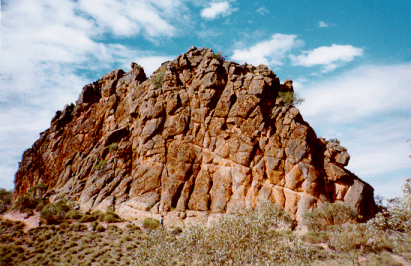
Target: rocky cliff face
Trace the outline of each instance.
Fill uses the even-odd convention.
[[[205,222],[222,213],[238,211],[245,208],[253,208],[262,201],[270,201],[283,206],[287,212],[298,218],[302,212],[325,202],[343,201],[355,206],[364,217],[373,217],[375,210],[372,187],[344,168],[348,164],[349,156],[346,149],[337,144],[317,137],[314,131],[303,119],[298,109],[283,102],[277,92],[286,86],[290,90],[290,83],[282,85],[274,73],[265,66],[242,65],[216,58],[212,50],[192,47],[187,52],[170,62],[165,62],[148,80],[141,66],[133,63],[130,73],[119,70],[112,71],[99,80],[84,87],[76,104],[68,105],[53,118],[49,129],[40,134],[40,139],[25,152],[15,179],[15,195],[21,196],[31,187],[41,182],[45,183],[56,192],[55,199],[63,195],[76,199],[82,211],[104,209],[112,205],[120,215],[126,218],[140,218],[164,214],[170,223],[193,220]]]

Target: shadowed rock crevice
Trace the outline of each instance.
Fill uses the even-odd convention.
[[[253,208],[265,201],[275,202],[298,219],[303,212],[326,202],[343,201],[353,205],[366,218],[373,216],[375,211],[372,187],[344,168],[348,165],[349,157],[347,150],[337,143],[317,137],[313,129],[304,120],[298,109],[278,98],[278,91],[292,91],[292,81],[281,83],[273,72],[265,66],[240,65],[233,62],[215,58],[213,50],[191,47],[187,52],[172,61],[165,62],[147,79],[143,69],[133,62],[131,71],[115,70],[105,75],[99,80],[84,87],[75,105],[68,105],[52,119],[51,127],[40,135],[40,139],[25,152],[15,179],[15,194],[20,197],[30,188],[41,182],[48,184],[56,193],[51,199],[57,199],[63,195],[77,200],[82,210],[103,210],[112,205],[123,218],[138,219],[164,214],[170,223],[206,221],[226,212],[237,212],[247,208]]]

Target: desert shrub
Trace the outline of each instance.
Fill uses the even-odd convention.
[[[128,223],[126,226],[126,228],[132,231],[140,229],[139,227],[132,223]]]
[[[98,223],[95,230],[98,232],[104,232],[106,229],[103,225],[99,224]]]
[[[108,225],[107,228],[107,230],[111,232],[112,233],[122,233],[122,228],[121,230],[118,226],[114,225]]]
[[[86,231],[88,230],[88,227],[86,225],[79,223],[77,224],[72,224],[71,226],[72,230],[79,232]]]
[[[105,215],[102,211],[98,210],[93,212],[92,211],[91,216],[95,218],[95,220],[103,221],[105,216]]]
[[[129,235],[127,234],[123,236],[122,239],[123,240],[126,242],[131,241],[134,239]]]
[[[164,67],[163,69],[158,72],[157,73],[151,80],[151,83],[156,87],[154,88],[159,88],[161,85],[163,81],[166,70]]]
[[[87,214],[83,216],[77,221],[80,223],[84,223],[96,221],[96,217]]]
[[[6,212],[10,207],[12,203],[13,192],[11,191],[9,191],[3,188],[0,188],[0,214]]]
[[[60,228],[63,229],[65,229],[70,228],[70,224],[68,222],[64,222],[60,224]]]
[[[67,204],[67,200],[65,199],[60,199],[59,201],[52,203],[47,204],[41,211],[40,214],[41,214],[41,218],[46,221],[47,224],[55,224],[59,223],[65,220],[66,218],[66,214],[69,210],[70,208]]]
[[[34,209],[37,205],[38,201],[32,198],[27,195],[23,195],[17,199],[13,207],[15,209],[20,211],[24,211],[30,209]]]
[[[90,226],[92,230],[96,230],[97,225],[99,224],[98,221],[95,221],[91,222]]]
[[[36,208],[35,208],[37,212],[41,212],[41,211],[47,204],[44,200],[40,200],[37,205]]]
[[[212,58],[219,60],[225,61],[226,60],[226,56],[223,55],[223,52],[214,52],[212,56]]]
[[[411,203],[410,199],[411,193],[411,179],[407,179],[403,186],[403,197],[399,197],[387,200],[387,204],[385,207],[382,203],[383,200],[377,197],[376,198],[377,206],[379,207],[379,211],[374,218],[368,221],[368,223],[371,227],[382,230],[388,230],[388,229],[397,231],[404,232],[410,231],[411,227]]]
[[[109,150],[110,151],[114,151],[118,150],[118,144],[117,143],[113,143],[108,146]]]
[[[308,211],[303,214],[303,224],[307,226],[309,230],[320,231],[328,230],[326,229],[332,225],[340,225],[346,223],[351,223],[359,221],[360,217],[354,207],[348,204],[340,202],[335,203],[326,203],[316,208],[311,211]]]
[[[292,105],[298,105],[302,103],[306,99],[301,98],[297,93],[290,91],[286,91],[288,92],[278,92],[278,97],[282,99],[285,104]]]
[[[101,160],[96,164],[95,168],[97,168],[97,169],[102,167],[108,162],[105,160]]]
[[[388,200],[388,206],[378,213],[376,215],[373,219],[369,220],[368,223],[371,226],[381,230],[385,230],[389,229],[397,231],[404,232],[411,230],[411,212],[408,208],[404,201],[400,198],[396,198]]]
[[[6,219],[6,220],[2,222],[2,226],[7,227],[5,228],[13,227],[14,224],[13,221],[12,221],[8,219]]]
[[[136,264],[171,265],[178,263],[189,265],[237,265],[281,265],[286,264],[301,265],[310,262],[314,255],[313,251],[297,237],[281,237],[278,231],[287,228],[292,228],[294,224],[291,218],[278,207],[271,204],[263,204],[254,211],[247,211],[240,214],[223,216],[220,220],[209,227],[202,225],[192,225],[185,230],[176,237],[166,230],[155,230],[145,240],[141,241],[133,257]]]
[[[331,138],[327,141],[331,142],[335,142],[334,143],[340,144],[340,141],[336,138]]]
[[[172,234],[174,235],[178,235],[184,231],[179,227],[175,227],[177,228],[173,228],[171,231]]]
[[[307,242],[313,244],[317,244],[326,242],[327,238],[327,236],[325,232],[320,231],[309,231],[301,236],[300,238],[305,242]]]
[[[149,229],[153,230],[156,229],[160,226],[160,222],[157,220],[153,218],[149,217],[148,217],[144,219],[143,224],[143,228]]]
[[[114,212],[110,210],[108,210],[105,215],[104,220],[104,222],[108,223],[112,223],[119,222],[121,221],[120,217]]]
[[[47,190],[48,186],[47,184],[42,183],[38,183],[38,184],[30,188],[27,192],[34,198],[43,199],[43,196]]]
[[[16,230],[20,230],[24,228],[25,226],[25,224],[24,223],[20,221],[16,221],[13,226],[13,229]]]
[[[333,249],[339,253],[343,253],[347,254],[351,261],[354,266],[357,260],[360,253],[362,253],[367,244],[368,240],[372,237],[371,231],[367,230],[366,224],[345,224],[341,225],[332,227],[328,234],[328,243],[329,247]]]
[[[81,218],[82,218],[82,214],[79,211],[72,209],[67,212],[67,216],[68,218],[77,220]]]

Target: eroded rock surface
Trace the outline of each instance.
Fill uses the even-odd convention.
[[[166,214],[170,222],[192,221],[206,222],[222,213],[238,211],[245,208],[253,208],[262,201],[270,201],[283,206],[287,212],[298,218],[304,211],[326,202],[343,201],[355,206],[364,217],[372,217],[375,211],[372,187],[344,168],[348,164],[349,156],[346,149],[337,144],[317,137],[314,131],[303,119],[297,108],[283,103],[281,99],[276,99],[281,86],[292,90],[292,82],[282,85],[274,73],[265,66],[240,65],[233,62],[214,58],[212,50],[192,47],[187,52],[170,62],[166,62],[148,79],[139,65],[133,63],[131,72],[125,73],[121,70],[112,71],[99,80],[84,87],[76,104],[68,105],[53,118],[50,128],[41,134],[39,140],[25,152],[15,179],[16,195],[22,195],[31,187],[42,181],[57,192],[55,199],[63,195],[75,198],[83,211],[103,209],[113,205],[121,216],[131,219]]]

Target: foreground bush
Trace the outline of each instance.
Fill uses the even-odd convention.
[[[334,225],[341,225],[345,223],[355,223],[361,219],[354,207],[348,204],[341,202],[335,203],[326,203],[314,209],[303,214],[303,224],[307,226],[309,230],[320,231],[327,230],[328,227]]]
[[[248,211],[242,214],[225,216],[218,222],[208,228],[203,225],[191,226],[176,237],[164,230],[154,230],[146,240],[141,243],[141,247],[137,249],[134,261],[136,265],[174,265],[179,263],[189,265],[276,265],[304,265],[312,259],[314,253],[309,247],[296,237],[289,233],[286,237],[281,233],[282,229],[295,226],[291,218],[277,207],[271,204],[265,204],[252,211]]]
[[[71,208],[67,205],[67,201],[66,199],[62,199],[56,202],[47,204],[41,211],[40,214],[41,214],[41,218],[48,224],[57,224],[63,221],[67,218],[66,214],[70,209]]]
[[[10,207],[12,203],[13,193],[12,191],[9,191],[3,188],[0,188],[0,214],[1,214],[7,211]]]
[[[408,206],[402,198],[398,198],[388,200],[388,206],[382,209],[381,212],[377,213],[375,217],[369,221],[369,225],[381,230],[386,230],[388,229],[403,232],[407,232],[411,230],[411,211]]]
[[[35,209],[38,203],[38,201],[26,195],[19,197],[15,203],[14,204],[13,209],[21,211],[27,211],[25,210]]]
[[[143,222],[143,228],[149,229],[153,230],[158,228],[160,226],[160,222],[157,220],[153,218],[147,217]]]

